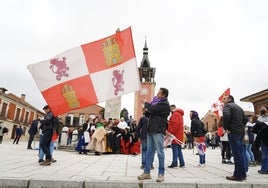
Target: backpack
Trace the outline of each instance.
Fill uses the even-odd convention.
[[[53,131],[56,131],[59,136],[61,132],[60,127],[60,122],[58,117],[57,116],[53,116],[52,120],[51,121]]]
[[[201,120],[202,128],[202,132],[204,135],[207,134],[207,129],[206,129],[204,124]]]
[[[3,133],[8,133],[9,131],[9,129],[8,128],[4,126],[2,132]]]

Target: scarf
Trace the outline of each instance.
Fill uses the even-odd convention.
[[[152,105],[154,105],[165,100],[165,98],[159,98],[156,96],[154,96],[152,101],[149,103]]]

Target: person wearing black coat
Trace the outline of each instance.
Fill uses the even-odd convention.
[[[146,161],[146,165],[143,174],[138,176],[138,180],[151,179],[150,171],[151,169],[151,165],[153,161],[153,155],[155,155],[155,149],[157,152],[158,160],[159,164],[158,171],[158,178],[155,180],[158,182],[163,182],[164,180],[165,165],[164,164],[165,159],[164,146],[164,139],[166,132],[168,123],[167,119],[170,114],[170,105],[168,101],[168,97],[169,91],[165,88],[160,88],[157,94],[150,103],[146,102],[145,101],[144,106],[147,116],[148,114],[149,122],[147,132],[147,144]]]
[[[34,139],[34,137],[38,131],[37,126],[38,128],[38,123],[40,120],[41,119],[36,119],[34,120],[33,120],[30,127],[28,131],[29,135],[29,137],[27,149],[33,149],[31,146]]]
[[[197,166],[195,167],[203,167],[205,166],[206,158],[206,142],[205,144],[206,138],[205,134],[206,136],[207,131],[204,124],[200,119],[197,112],[193,110],[191,110],[190,113],[191,125],[190,129],[192,136],[193,134],[194,142],[195,144],[197,149],[199,158],[199,162]]]
[[[47,105],[43,107],[43,111],[44,110],[46,114],[44,118],[45,119],[40,120],[41,127],[40,125],[40,127],[42,131],[42,135],[43,134],[40,140],[40,150],[41,148],[45,155],[45,161],[39,163],[39,165],[47,166],[51,164],[52,160],[52,157],[50,151],[50,144],[52,137],[53,132],[52,123],[51,124],[53,116],[54,117],[53,113],[48,105]]]
[[[229,144],[230,144],[234,160],[235,170],[234,168],[233,176],[226,176],[227,181],[228,180],[239,181],[245,180],[247,176],[246,172],[247,170],[246,155],[246,151],[244,146],[243,145],[243,141],[245,133],[245,126],[248,120],[248,119],[245,115],[243,109],[234,102],[234,98],[232,95],[228,95],[223,98],[224,107],[223,110],[223,127],[226,131],[227,129]]]
[[[145,115],[145,110],[142,116],[139,120],[137,128],[137,133],[139,140],[140,138],[141,146],[141,153],[142,159],[141,163],[142,161],[141,169],[144,169],[146,164],[146,159],[147,143],[147,132],[149,120]]]

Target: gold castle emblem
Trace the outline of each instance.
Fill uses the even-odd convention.
[[[103,51],[105,56],[105,60],[107,65],[112,65],[117,63],[121,61],[122,59],[122,57],[120,51],[119,45],[116,40],[115,38],[108,38],[103,44]]]
[[[67,102],[70,109],[76,108],[80,106],[80,104],[76,96],[76,92],[74,90],[72,86],[68,85],[64,85],[64,87],[62,89],[62,93],[66,101]]]

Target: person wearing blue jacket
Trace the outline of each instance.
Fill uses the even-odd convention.
[[[14,145],[14,143],[19,144],[20,137],[23,135],[23,130],[21,126],[20,126],[16,128],[16,133],[13,143]]]

